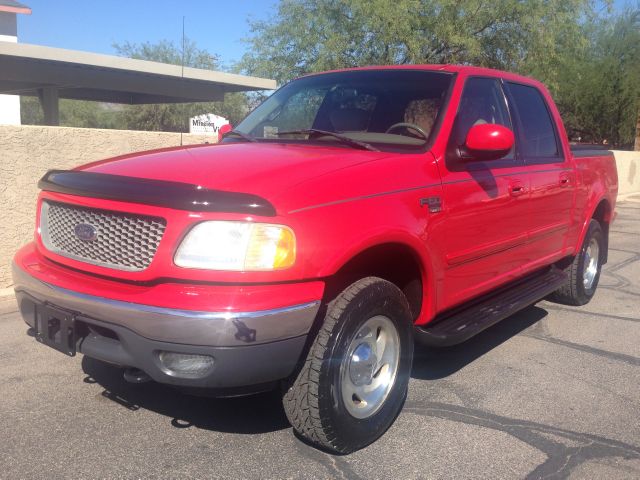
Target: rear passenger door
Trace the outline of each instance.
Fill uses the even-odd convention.
[[[563,256],[569,231],[575,186],[575,174],[569,159],[565,157],[556,124],[543,95],[535,86],[506,82],[506,87],[511,106],[517,134],[518,152],[530,176],[529,246],[530,259],[524,266],[528,271]]]
[[[445,309],[488,291],[518,276],[522,265],[526,260],[528,197],[528,177],[514,151],[501,159],[487,161],[471,158],[463,158],[459,153],[470,127],[482,123],[499,124],[513,129],[512,123],[500,79],[495,78],[471,77],[466,80],[453,128],[449,140],[444,165],[438,164],[442,178],[446,216],[445,273],[439,292],[438,304],[440,309]]]

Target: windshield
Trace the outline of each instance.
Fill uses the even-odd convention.
[[[240,134],[261,141],[289,143],[296,142],[331,142],[346,146],[358,146],[352,140],[374,146],[378,150],[409,151],[424,148],[432,135],[452,78],[451,74],[442,72],[391,69],[337,72],[305,77],[291,82],[278,90],[244,119],[234,130],[239,134],[228,137],[225,141],[247,141]]]

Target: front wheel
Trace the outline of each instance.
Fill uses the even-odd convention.
[[[597,287],[605,254],[606,244],[602,229],[598,221],[591,220],[580,251],[573,259],[572,263],[564,269],[568,277],[567,283],[553,293],[549,299],[556,302],[568,305],[579,306],[588,303],[594,295]]]
[[[330,303],[323,323],[311,347],[303,367],[283,398],[284,409],[290,422],[299,434],[315,445],[334,452],[347,453],[360,449],[378,439],[391,425],[402,407],[408,386],[413,354],[412,319],[406,298],[394,284],[378,278],[368,277],[355,282]]]

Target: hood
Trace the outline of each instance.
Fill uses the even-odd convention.
[[[196,184],[209,189],[256,194],[268,200],[280,195],[283,191],[307,180],[341,169],[387,157],[388,153],[343,148],[308,145],[235,143],[225,144],[184,147],[131,154],[97,162],[80,167],[83,171]]]

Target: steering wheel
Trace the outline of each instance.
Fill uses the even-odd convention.
[[[394,130],[401,128],[404,128],[416,131],[426,140],[428,140],[429,136],[421,127],[417,125],[412,123],[400,122],[401,123],[396,123],[392,125],[387,129],[385,133],[389,133]]]

